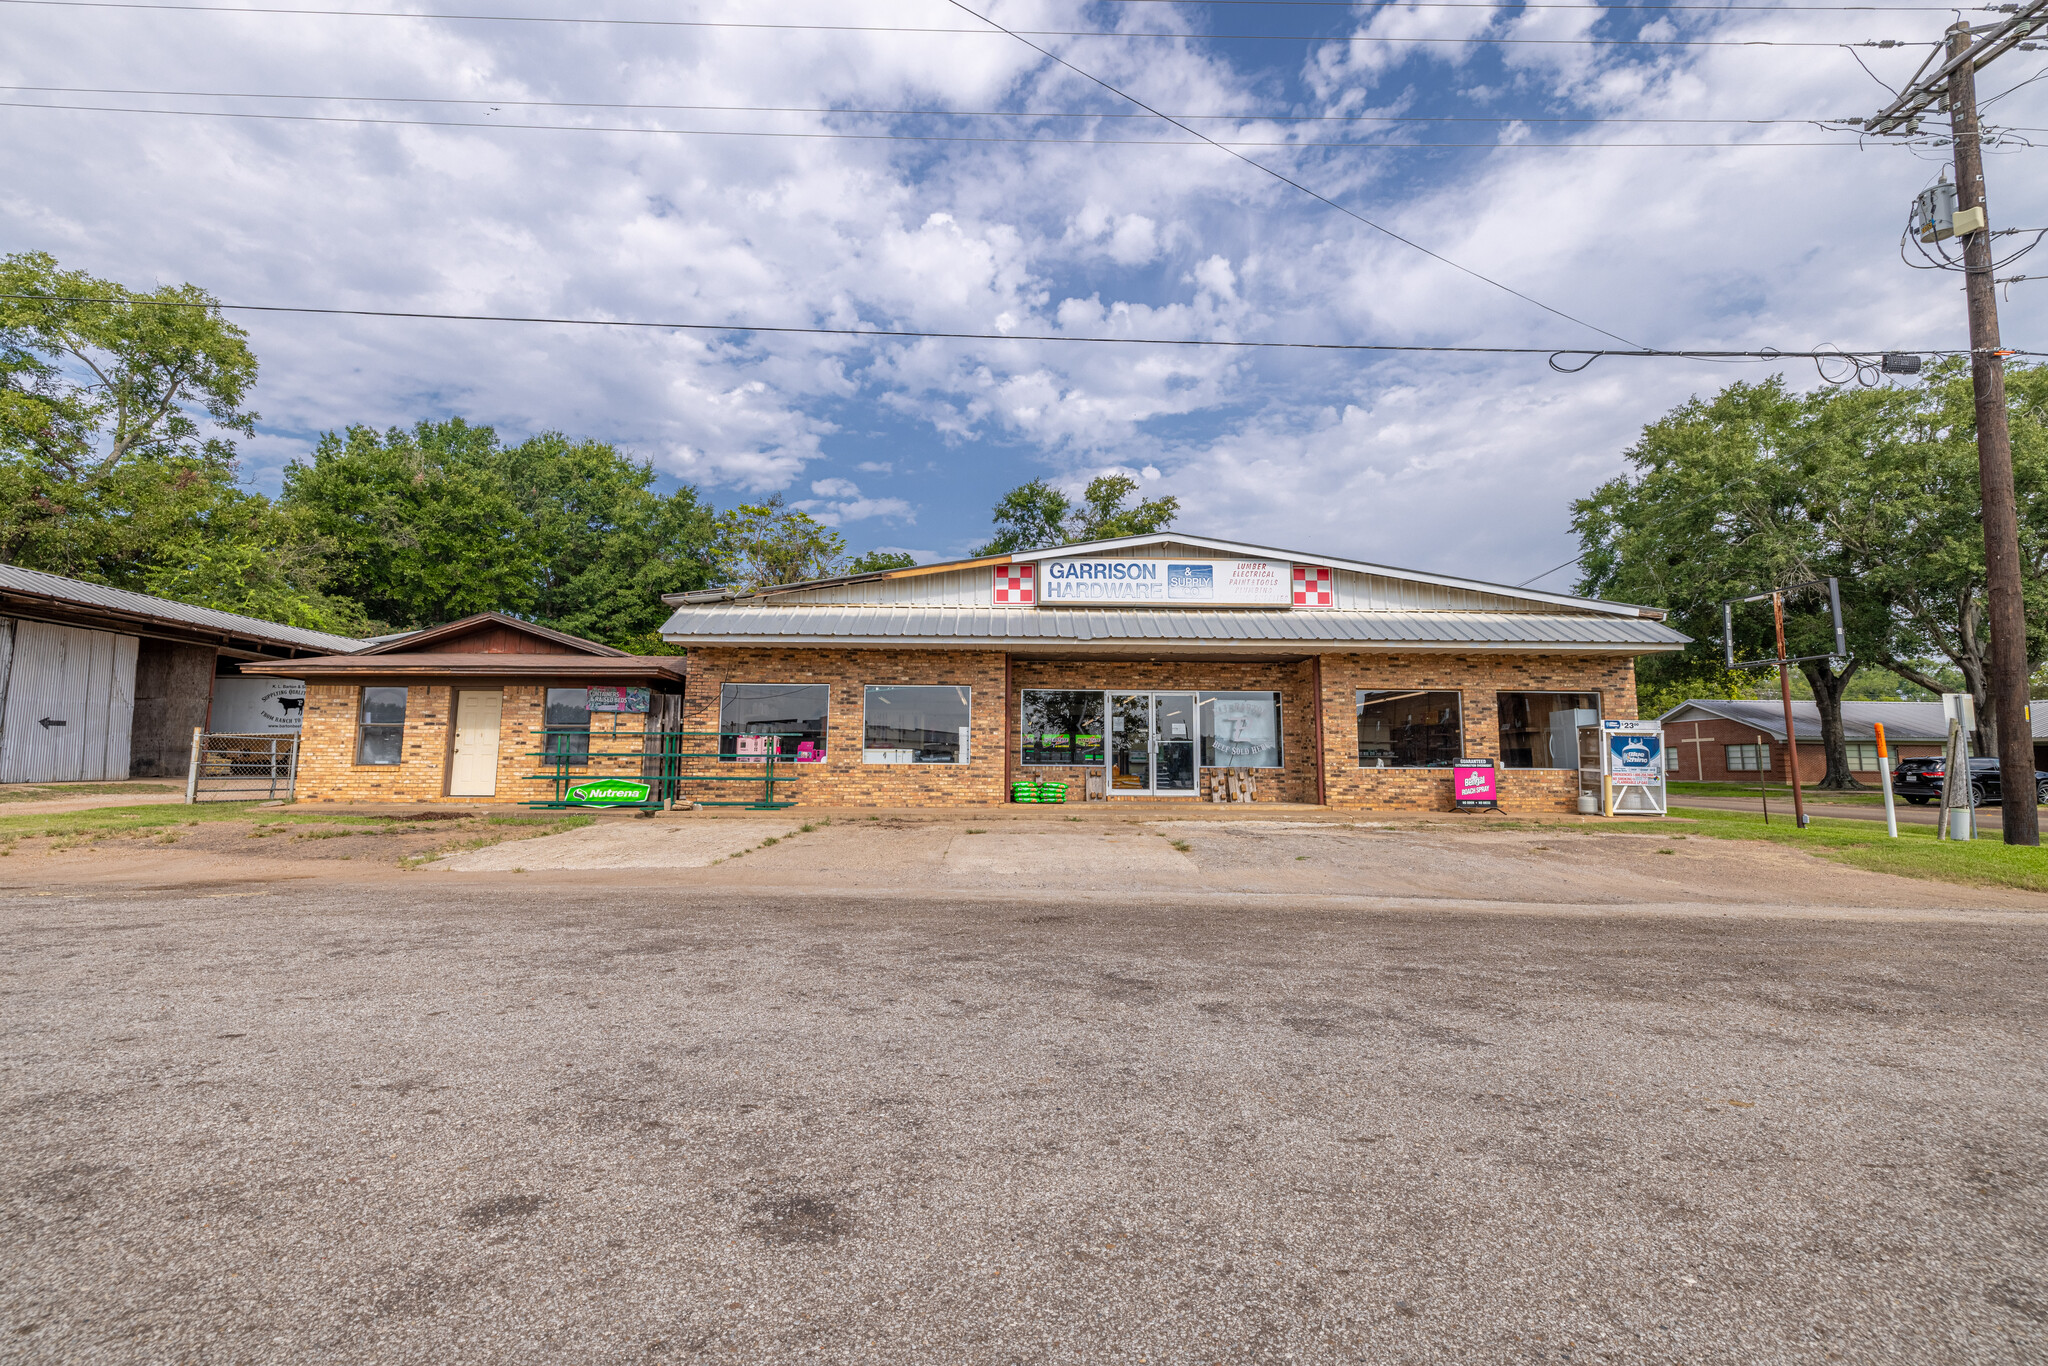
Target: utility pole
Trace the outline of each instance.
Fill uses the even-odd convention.
[[[1808,825],[1804,810],[1794,717],[1790,688],[1784,625],[1783,594],[1775,591],[1771,594],[1776,634],[1777,656],[1785,729],[1788,778],[1791,786],[1796,829],[1804,830]]]
[[[1980,471],[1981,519],[1985,541],[1989,619],[1992,641],[1991,696],[1994,702],[2001,777],[2003,842],[2036,847],[2040,842],[2025,644],[2026,634],[2013,471],[1994,281],[1994,266],[1974,79],[1975,71],[2048,25],[2048,0],[2019,4],[2012,19],[1990,27],[1978,44],[1968,23],[1959,22],[1948,29],[1944,61],[1935,73],[1914,82],[1883,112],[1863,124],[1868,132],[1886,134],[1912,131],[1914,114],[1945,103],[1950,115],[1957,196],[1956,235],[1963,238],[1972,374]]]
[[[1947,84],[1959,212],[1978,224],[1964,239],[1967,299],[1992,652],[1992,684],[2000,766],[2003,839],[2007,845],[2038,846],[2040,838],[2030,717],[2030,690],[2014,479],[1987,204],[1969,25],[1964,21],[1948,29],[1948,53],[1956,67]]]

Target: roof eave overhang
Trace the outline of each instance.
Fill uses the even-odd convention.
[[[937,648],[987,651],[1014,654],[1048,652],[1063,655],[1081,653],[1211,656],[1226,654],[1301,658],[1310,654],[1477,653],[1646,655],[1682,651],[1685,643],[1543,642],[1512,641],[1490,642],[1428,640],[1368,642],[1351,640],[1253,639],[1166,639],[1145,637],[1081,640],[1053,637],[799,636],[664,636],[663,642],[687,648]]]
[[[332,653],[330,648],[127,611],[107,606],[86,604],[11,589],[0,590],[0,615],[52,624],[104,630],[180,644],[210,646],[233,658],[259,660],[286,657],[323,657]]]
[[[494,656],[480,659],[430,653],[419,656],[379,656],[360,659],[349,656],[331,656],[300,660],[270,660],[242,667],[241,673],[258,676],[300,678],[310,682],[348,683],[386,679],[451,679],[527,683],[566,679],[626,683],[644,680],[680,682],[684,676],[684,660],[680,657],[669,658],[560,655],[534,656]]]

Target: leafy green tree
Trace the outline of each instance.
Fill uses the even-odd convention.
[[[1898,653],[1899,622],[1886,595],[1849,574],[1849,561],[1828,532],[1828,517],[1836,510],[1824,445],[1813,438],[1813,416],[1832,396],[1801,399],[1775,377],[1760,384],[1736,383],[1705,403],[1695,398],[1649,426],[1625,456],[1634,469],[1575,504],[1575,526],[1583,547],[1581,592],[1665,607],[1694,644],[1666,667],[1672,677],[1723,677],[1721,602],[1769,588],[1836,575],[1841,584],[1850,655],[1840,666],[1825,657],[1801,662],[1819,711],[1827,766],[1822,787],[1853,787],[1841,717],[1842,694],[1860,668]],[[1793,657],[1825,655],[1835,648],[1825,594],[1808,593],[1787,600],[1786,649]],[[1738,615],[1738,659],[1771,658],[1778,653],[1768,613],[1751,609]]]
[[[905,552],[875,550],[854,558],[845,565],[845,572],[851,574],[873,573],[914,567],[917,563],[913,556]]]
[[[1665,606],[1695,643],[1668,671],[1711,670],[1721,643],[1720,600],[1832,574],[1840,584],[1850,657],[1842,667],[1821,658],[1799,665],[1822,720],[1828,786],[1851,786],[1839,713],[1860,671],[1875,667],[1936,693],[1955,676],[1925,667],[1927,657],[1945,658],[1977,697],[1980,752],[1995,753],[1995,711],[1985,686],[1989,654],[1973,409],[1967,370],[1951,362],[1931,371],[1922,385],[1789,394],[1781,380],[1733,385],[1709,401],[1692,400],[1649,427],[1627,457],[1635,469],[1575,505],[1575,521],[1584,549],[1582,591]],[[2008,382],[2029,628],[2029,668],[2038,666],[2048,645],[2048,367],[2013,367]],[[1787,602],[1787,645],[1791,655],[1825,655],[1834,648],[1823,597],[1813,593]],[[1775,655],[1767,611],[1753,610],[1738,618],[1738,655],[1753,660]]]
[[[539,548],[540,577],[531,611],[540,622],[641,654],[665,652],[657,633],[668,614],[661,595],[706,588],[717,574],[716,515],[687,485],[665,496],[654,491],[655,475],[650,462],[633,463],[608,445],[545,433],[505,451],[506,478],[524,519],[525,532]]]
[[[188,547],[196,537],[261,526],[260,542],[273,545],[280,529],[248,515],[247,496],[235,486],[236,436],[251,434],[257,416],[245,406],[258,369],[243,332],[224,320],[212,296],[189,284],[144,293],[61,266],[44,252],[0,258],[0,296],[0,314],[0,560],[48,571],[138,589],[158,567],[172,572],[186,595],[234,598],[233,588],[208,584],[189,558],[162,560],[167,547]]]
[[[1954,674],[1973,697],[1979,721],[1978,753],[1995,753],[1998,716],[1989,688],[1990,639],[1972,384],[1964,361],[1951,359],[1931,368],[1921,386],[1844,393],[1835,400],[1829,434],[1837,444],[1832,468],[1841,485],[1836,533],[1862,579],[1894,601],[1904,624],[1897,653],[1877,659],[1886,669],[1932,692],[1955,691]],[[2030,674],[2048,657],[2048,366],[2012,366],[2007,373],[2007,397],[2020,535],[2020,560],[2027,629],[2025,651]],[[1954,672],[1929,670],[1915,655],[1945,658]]]
[[[358,602],[369,617],[391,629],[415,629],[491,609],[530,616],[544,576],[544,550],[537,540],[524,535],[526,519],[506,476],[504,456],[493,430],[455,420],[378,433],[362,425],[322,436],[309,463],[294,463],[285,473],[282,502],[306,527],[335,547],[332,563],[337,587]]]
[[[1125,474],[1098,476],[1085,487],[1080,504],[1069,519],[1070,540],[1078,542],[1144,535],[1159,531],[1170,525],[1178,514],[1178,499],[1173,496],[1140,500],[1134,504],[1127,502],[1139,489],[1138,482]]]
[[[1066,496],[1043,479],[1036,479],[1006,492],[993,509],[992,518],[998,529],[991,540],[973,552],[977,556],[1006,554],[1067,543],[1066,524],[1072,509]]]
[[[980,557],[1082,542],[1148,534],[1168,527],[1178,514],[1178,498],[1170,496],[1128,503],[1139,488],[1137,481],[1123,474],[1099,475],[1087,485],[1078,504],[1041,478],[1009,490],[993,509],[992,518],[998,529],[994,538],[973,553]]]
[[[744,504],[717,516],[719,548],[725,576],[749,588],[761,588],[830,576],[839,566],[846,547],[844,538],[803,512],[788,507],[779,492],[758,504]]]
[[[310,461],[287,470],[283,503],[308,529],[330,543],[337,580],[376,621],[401,629],[432,625],[489,609],[514,614],[622,648],[653,652],[666,614],[660,595],[708,586],[717,572],[714,517],[691,488],[658,495],[652,465],[632,462],[608,445],[546,433],[507,447],[492,430],[455,419],[381,433],[359,426],[323,436]]]
[[[158,545],[140,583],[141,590],[160,597],[342,636],[364,636],[372,630],[358,603],[323,590],[329,576],[323,545],[301,534],[288,517],[261,496],[245,495],[214,509],[202,524],[187,527]]]

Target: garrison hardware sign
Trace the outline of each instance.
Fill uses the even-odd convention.
[[[570,803],[593,806],[634,805],[643,804],[650,800],[650,784],[636,780],[609,778],[586,781],[571,786],[564,795],[563,800]]]
[[[1038,605],[1063,606],[1082,604],[1172,607],[1290,607],[1294,596],[1290,563],[1269,561],[1080,558],[1045,561],[1035,597]]]

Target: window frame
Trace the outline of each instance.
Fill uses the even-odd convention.
[[[818,739],[814,742],[815,758],[808,761],[799,759],[796,754],[776,754],[777,762],[825,762],[829,757],[833,686],[829,683],[807,682],[758,682],[726,679],[719,682],[718,738],[717,745],[720,763],[766,763],[766,756],[742,755],[738,752],[737,734],[727,734],[726,711],[727,705],[726,688],[745,688],[820,689],[824,694],[824,707],[821,715]]]
[[[906,683],[902,684],[862,684],[861,743],[862,763],[866,765],[923,768],[930,767],[967,766],[972,762],[973,698],[973,685],[944,683]],[[950,760],[889,760],[870,758],[872,754],[902,752],[896,748],[879,748],[868,745],[870,695],[875,691],[906,691],[911,689],[945,691],[965,694],[967,725],[956,729],[966,731],[965,735],[957,738],[962,750],[956,759]]]
[[[1884,766],[1878,754],[1876,742],[1872,740],[1863,742],[1849,741],[1844,744],[1850,772],[1879,772]],[[1857,761],[1859,757],[1867,757],[1870,761],[1867,766],[1860,765]]]
[[[1354,752],[1357,771],[1443,772],[1447,774],[1463,753],[1466,742],[1466,728],[1463,715],[1463,689],[1437,687],[1377,688],[1354,687]],[[1363,694],[1395,696],[1434,694],[1449,695],[1457,700],[1457,736],[1452,757],[1441,765],[1385,764],[1368,764],[1357,748],[1355,729],[1356,720]]]
[[[1286,755],[1284,693],[1282,689],[1216,689],[1196,691],[1196,757],[1198,771],[1204,769],[1246,772],[1280,772],[1286,768]],[[1213,738],[1203,733],[1204,707],[1214,699],[1248,696],[1271,697],[1274,711],[1274,746],[1280,761],[1271,765],[1249,765],[1213,764],[1204,762],[1204,740]]]
[[[1502,727],[1500,699],[1512,696],[1546,696],[1589,697],[1593,698],[1596,723],[1604,717],[1604,693],[1598,689],[1573,690],[1565,689],[1502,688],[1495,691],[1495,711],[1496,753],[1502,769],[1523,772],[1553,772],[1576,771],[1580,768],[1576,747],[1570,764],[1554,764],[1543,767],[1532,765],[1525,769],[1507,764],[1505,737]]]
[[[403,766],[404,761],[403,747],[410,701],[408,685],[359,685],[356,710],[355,741],[353,749],[353,766],[386,768]],[[365,715],[372,692],[400,693],[399,720],[395,722],[366,722]],[[397,741],[395,757],[388,761],[364,759],[363,747],[366,734],[373,731],[378,733],[395,732]]]
[[[1018,692],[1018,749],[1020,766],[1038,768],[1071,768],[1094,769],[1105,767],[1109,758],[1108,731],[1108,690],[1081,688],[1031,688],[1019,687]],[[1026,743],[1026,698],[1033,693],[1054,693],[1089,695],[1096,698],[1102,730],[1098,738],[1101,755],[1093,761],[1079,759],[1045,760],[1026,757],[1034,747]]]
[[[1724,744],[1724,768],[1731,773],[1760,773],[1767,774],[1774,772],[1770,744]],[[1746,765],[1738,765],[1735,761],[1735,751],[1748,751],[1753,762]]]
[[[542,690],[543,751],[543,763],[550,765],[561,764],[566,767],[587,767],[590,761],[589,756],[592,716],[588,706],[589,692],[587,686],[567,687],[544,685]],[[584,697],[584,725],[580,755],[576,753],[575,735],[545,734],[550,729],[567,729],[553,727],[546,716],[552,704],[550,693],[580,691]],[[564,740],[569,741],[566,761],[557,755],[557,743]]]

